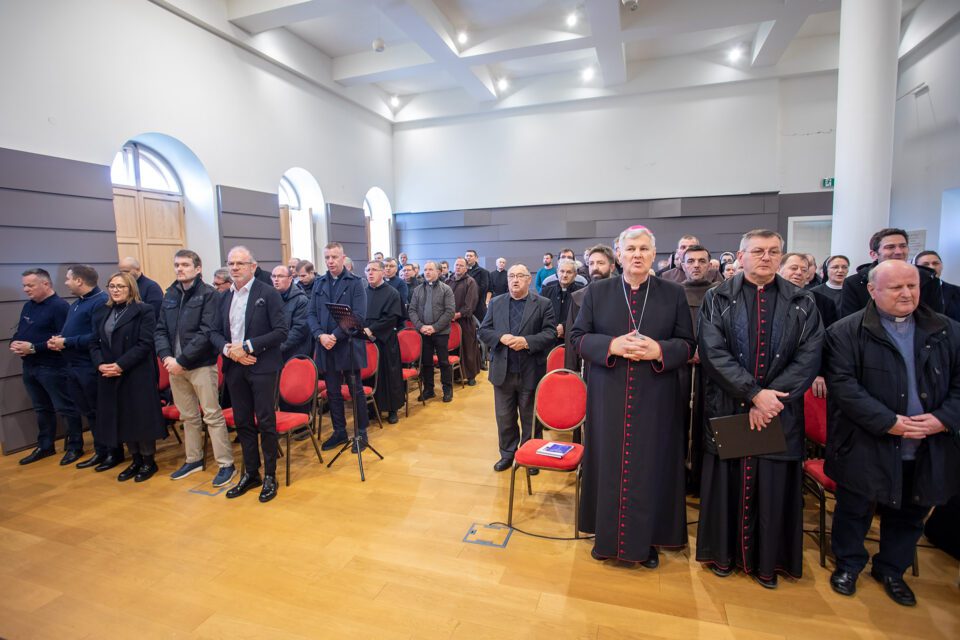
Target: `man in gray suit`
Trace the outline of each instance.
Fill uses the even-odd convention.
[[[495,411],[499,434],[500,459],[494,465],[494,471],[503,471],[511,467],[516,450],[521,443],[531,438],[534,419],[534,395],[537,384],[545,373],[547,352],[555,343],[557,334],[552,302],[530,291],[531,275],[526,266],[517,263],[508,270],[508,295],[496,297],[492,300],[479,330],[479,338],[489,349],[491,360],[487,379],[494,385]]]

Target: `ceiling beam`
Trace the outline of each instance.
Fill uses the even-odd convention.
[[[227,0],[227,17],[230,22],[251,34],[255,34],[281,27],[294,23],[313,19],[344,11],[344,3],[339,0]],[[359,3],[369,3],[369,0],[355,0]]]
[[[484,66],[472,67],[461,58],[455,44],[455,30],[440,10],[429,0],[389,0],[381,7],[386,16],[474,98],[479,101],[490,101],[498,99],[491,74]]]
[[[587,0],[585,8],[590,22],[591,32],[599,64],[604,86],[610,86],[622,84],[627,80],[627,68],[624,48],[622,40],[620,16],[620,3],[606,0]]]
[[[345,86],[352,86],[390,81],[414,77],[439,70],[440,66],[416,44],[408,43],[397,45],[392,45],[382,52],[370,51],[333,58],[332,73],[333,80]]]
[[[835,10],[839,8],[839,2],[832,0],[825,2],[818,0],[787,0],[776,19],[767,21],[760,24],[752,47],[751,66],[758,67],[776,65],[779,61],[810,15],[827,10]]]

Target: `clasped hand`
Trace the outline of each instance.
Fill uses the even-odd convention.
[[[779,398],[790,396],[789,393],[770,389],[763,389],[754,397],[752,401],[754,405],[750,410],[749,415],[750,429],[761,430],[770,424],[771,421],[783,410],[784,406]]]
[[[322,334],[318,337],[321,344],[325,349],[329,350],[334,348],[337,342],[337,338],[332,334]]]
[[[658,342],[648,337],[639,335],[635,331],[630,333],[614,338],[610,346],[610,351],[613,355],[620,356],[626,359],[635,361],[650,360],[662,360],[662,350]]]
[[[245,352],[241,343],[232,343],[228,345],[228,356],[236,363],[247,366],[252,365],[257,361],[256,357]]]
[[[500,342],[509,348],[516,351],[524,350],[529,348],[526,338],[519,336],[515,336],[511,334],[503,334],[500,340]]]
[[[909,439],[923,439],[930,435],[936,434],[946,430],[946,428],[940,420],[932,414],[927,413],[914,416],[907,416],[897,415],[897,420],[893,427],[888,431],[889,434],[903,437]]]
[[[121,376],[123,372],[120,366],[115,363],[109,364],[103,364],[99,365],[98,369],[103,377],[116,377]]]

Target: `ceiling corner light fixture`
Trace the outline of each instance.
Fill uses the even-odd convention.
[[[502,92],[507,90],[509,87],[509,82],[507,78],[503,77],[498,79],[496,84],[498,91]]]
[[[385,47],[385,42],[381,37],[377,37],[372,41],[371,46],[374,51],[379,53],[384,51]]]
[[[727,58],[729,62],[734,63],[738,61],[743,57],[744,53],[742,46],[736,45],[727,52]]]
[[[578,11],[574,10],[569,13],[566,18],[566,25],[571,28],[575,27],[579,23],[579,18]]]
[[[594,67],[590,66],[585,68],[581,72],[581,77],[583,81],[588,82],[592,81],[595,77],[595,71]]]
[[[468,33],[464,30],[460,30],[457,34],[457,42],[461,45],[465,45],[468,41]]]
[[[639,4],[639,0],[621,0],[623,6],[627,8],[632,11],[637,11]]]
[[[390,103],[391,107],[395,108],[399,107],[400,103],[400,99],[398,95],[394,95],[390,97]]]

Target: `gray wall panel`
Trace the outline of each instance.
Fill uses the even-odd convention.
[[[62,297],[71,299],[71,295],[64,283],[69,264],[48,263],[0,264],[0,301],[20,301],[18,305],[26,301],[26,296],[22,292],[22,274],[25,269],[37,267],[45,269],[51,274],[55,291]],[[86,263],[98,270],[99,284],[104,285],[107,277],[118,270],[116,260],[108,263]],[[4,330],[0,324],[0,338]]]
[[[366,217],[362,208],[353,207],[331,203],[328,206],[328,219],[331,224],[359,226],[364,226]]]
[[[278,197],[276,193],[261,192],[222,185],[217,186],[219,214],[218,218],[220,231],[222,254],[225,260],[230,248],[239,245],[247,246],[261,264],[274,264],[281,261],[282,255]]]
[[[224,244],[224,249],[223,254],[226,258],[228,251],[235,246],[241,245],[248,248],[263,269],[267,269],[280,262],[282,258],[281,249],[279,240],[267,239],[243,238],[223,238]]]
[[[0,379],[0,414],[5,415],[31,409],[32,405],[29,397],[23,384],[20,376]]]
[[[114,212],[103,207],[101,200],[90,198],[35,192],[0,189],[0,226],[29,226],[39,228],[79,229],[115,232],[115,219]]]
[[[278,218],[229,213],[225,212],[221,214],[221,221],[225,228],[230,230],[230,236],[234,238],[244,238],[275,239],[279,242],[281,234]]]
[[[47,193],[63,194],[112,201],[112,185],[110,181],[110,168],[106,166],[70,160],[9,149],[0,148],[0,188],[14,189]]]
[[[363,269],[368,258],[368,251],[366,243],[341,243],[343,244],[345,256],[349,257],[355,262],[355,271],[358,275],[362,275]]]
[[[752,194],[743,196],[727,196],[692,198],[682,198],[681,213],[683,217],[698,216],[720,216],[739,215],[755,213],[771,213],[764,208],[767,203],[766,194]]]
[[[52,262],[65,264],[68,256],[72,258],[69,262],[103,262],[108,255],[111,260],[117,260],[117,251],[116,236],[114,232],[49,229],[42,229],[27,227],[4,227],[2,231],[3,238],[2,243],[3,255],[0,259],[4,263],[26,264]]]
[[[433,229],[397,229],[397,241],[399,245],[405,246],[417,244],[429,244],[434,241],[455,242],[461,242],[467,245],[479,242],[493,242],[501,240],[500,227],[494,226],[473,228],[444,228],[443,238],[438,238]]]
[[[331,223],[329,226],[330,238],[338,242],[365,245],[366,243],[366,228],[349,225]]]
[[[356,263],[364,263],[369,257],[369,249],[367,241],[367,220],[362,208],[354,207],[329,202],[327,206],[327,237],[331,242],[335,241],[343,244],[345,255],[349,257]],[[357,274],[362,273],[362,268],[357,268]]]
[[[279,219],[279,199],[277,193],[262,192],[239,188],[219,185],[218,192],[220,207],[221,211],[269,217]]]
[[[9,350],[10,343],[9,339],[0,340],[0,379],[12,376],[20,376],[22,372],[22,359]]]

